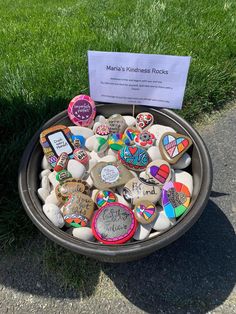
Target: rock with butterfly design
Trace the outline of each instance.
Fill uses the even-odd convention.
[[[154,121],[154,118],[152,114],[148,112],[141,112],[143,113],[139,113],[136,117],[136,125],[137,129],[141,131],[148,130],[152,125]]]
[[[157,212],[155,205],[151,202],[147,200],[140,200],[142,201],[138,201],[135,206],[134,211],[135,216],[138,221],[139,222],[143,224],[148,224],[155,220],[155,217],[156,219],[158,213]]]
[[[129,169],[137,171],[141,171],[145,169],[149,162],[150,161],[149,156],[146,150],[140,147],[132,146],[124,146],[118,153],[118,159]]]
[[[189,148],[192,144],[192,140],[187,136],[182,134],[169,132],[167,132],[162,135],[159,145],[160,151],[163,158],[171,164],[173,164],[177,162],[180,158]]]
[[[155,160],[148,165],[145,172],[147,182],[146,183],[156,184],[162,186],[171,179],[171,169],[169,164],[164,160]]]

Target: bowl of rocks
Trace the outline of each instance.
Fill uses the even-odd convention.
[[[124,262],[139,259],[173,242],[186,232],[199,218],[208,200],[212,183],[212,165],[206,146],[196,130],[177,114],[167,109],[156,109],[144,106],[109,104],[96,104],[88,95],[80,95],[73,98],[67,109],[49,120],[33,137],[24,152],[19,171],[19,191],[22,202],[27,214],[40,231],[53,241],[66,248],[81,254],[107,262]]]

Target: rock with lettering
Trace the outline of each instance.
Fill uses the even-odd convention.
[[[59,157],[56,163],[56,166],[54,167],[54,171],[59,172],[64,169],[66,169],[68,162],[69,158],[67,153],[63,152]]]
[[[71,121],[76,125],[87,127],[92,123],[95,117],[96,113],[96,107],[94,102],[90,96],[86,95],[78,95],[73,98],[70,103],[68,107],[68,115]]]
[[[43,211],[44,213],[47,217],[56,227],[61,228],[63,227],[65,223],[60,210],[58,206],[54,204],[50,204],[46,203],[48,204],[43,205]]]
[[[142,200],[147,200],[155,204],[159,200],[161,195],[161,191],[159,187],[154,185],[148,185],[142,182],[138,179],[134,178],[125,184],[123,191],[123,195],[127,202],[131,202],[131,203],[135,204]]]
[[[86,127],[76,126],[71,126],[67,127],[69,128],[72,134],[72,135],[79,136],[84,136],[82,137],[86,139],[94,135],[94,132],[90,129]]]
[[[94,235],[97,240],[105,244],[111,245],[114,244],[121,244],[126,242],[130,240],[133,236],[136,230],[137,226],[137,222],[135,218],[134,214],[130,208],[122,204],[115,202],[117,203],[108,204],[100,208],[93,217],[92,224],[92,230]]]
[[[78,149],[75,149],[73,153],[74,157],[75,161],[76,160],[85,166],[86,165],[89,163],[89,156],[87,152],[86,151],[86,150],[80,148],[76,148]]]
[[[94,209],[94,203],[90,197],[80,192],[75,193],[77,194],[72,194],[68,197],[68,201],[64,204],[62,209],[63,213],[63,216],[66,223],[73,227],[83,227],[87,226],[89,220],[92,216]]]
[[[86,169],[83,164],[82,164],[76,160],[72,159],[70,159],[68,163],[67,170],[71,173],[72,177],[76,179],[80,179],[83,178],[83,177],[85,173]]]
[[[148,112],[141,112],[143,113],[139,113],[136,117],[136,126],[138,130],[142,131],[150,129],[154,121],[154,118],[152,114]]]
[[[61,182],[67,179],[72,178],[72,176],[70,172],[64,169],[65,170],[62,170],[58,172],[57,171],[56,180],[60,182]]]
[[[65,203],[70,195],[73,194],[80,192],[85,194],[89,194],[90,193],[90,189],[86,181],[72,178],[71,178],[62,182],[56,186],[55,191],[57,199],[61,202],[59,203]]]
[[[110,128],[111,133],[123,133],[124,131],[127,127],[127,125],[124,118],[119,114],[114,114],[108,118],[107,122]]]
[[[118,159],[129,169],[137,171],[141,171],[145,169],[149,162],[150,161],[149,156],[145,149],[135,146],[124,146],[118,153]]]
[[[133,176],[121,163],[116,161],[117,162],[99,162],[92,168],[91,172],[91,176],[93,180],[95,187],[99,189],[108,189],[112,188],[117,187],[124,184],[134,177]]]
[[[87,227],[81,227],[79,228],[73,228],[72,230],[72,234],[74,237],[84,241],[93,242],[95,241],[95,239],[91,228]]]
[[[63,125],[55,125],[41,132],[40,137],[40,143],[46,156],[48,163],[54,168],[56,165],[57,160],[60,155],[64,152],[68,154],[69,158],[73,158],[73,149],[71,134],[69,128]]]

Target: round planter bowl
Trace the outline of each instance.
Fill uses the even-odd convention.
[[[72,124],[68,117],[66,110],[58,114],[41,127],[34,136],[26,148],[22,158],[19,173],[18,183],[20,196],[24,207],[28,215],[32,221],[48,238],[69,250],[106,262],[125,262],[139,259],[157,250],[170,244],[181,236],[197,221],[206,205],[210,194],[212,183],[212,166],[209,154],[203,141],[197,132],[182,118],[170,110],[164,109],[155,109],[144,106],[135,106],[135,116],[140,112],[144,112],[148,111],[152,113],[155,119],[155,123],[170,126],[180,133],[188,135],[193,140],[193,145],[189,152],[192,158],[191,167],[187,169],[193,174],[193,193],[189,209],[178,221],[172,228],[160,234],[157,232],[151,233],[148,239],[141,241],[136,241],[121,245],[113,245],[109,246],[98,243],[87,242],[77,239],[56,227],[47,219],[42,210],[42,204],[37,195],[37,190],[39,187],[39,174],[41,170],[41,163],[43,156],[43,152],[39,140],[39,136],[41,131],[53,125],[62,124],[68,126]],[[109,104],[103,105],[101,104],[97,106],[97,114],[101,114],[107,117],[115,113],[119,113],[125,115],[133,115],[133,105],[121,105]]]

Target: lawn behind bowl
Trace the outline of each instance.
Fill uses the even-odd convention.
[[[236,47],[236,30],[235,23],[236,1],[208,0],[193,1],[119,0],[102,1],[86,0],[42,1],[24,0],[14,1],[6,0],[0,2],[0,97],[1,123],[0,127],[1,145],[1,191],[3,196],[0,202],[0,242],[5,245],[27,237],[35,230],[23,210],[17,191],[17,174],[20,158],[27,143],[39,126],[49,118],[67,107],[70,99],[81,93],[88,93],[87,50],[115,51],[192,56],[183,110],[178,112],[191,122],[204,113],[217,109],[234,97],[235,85]]]

